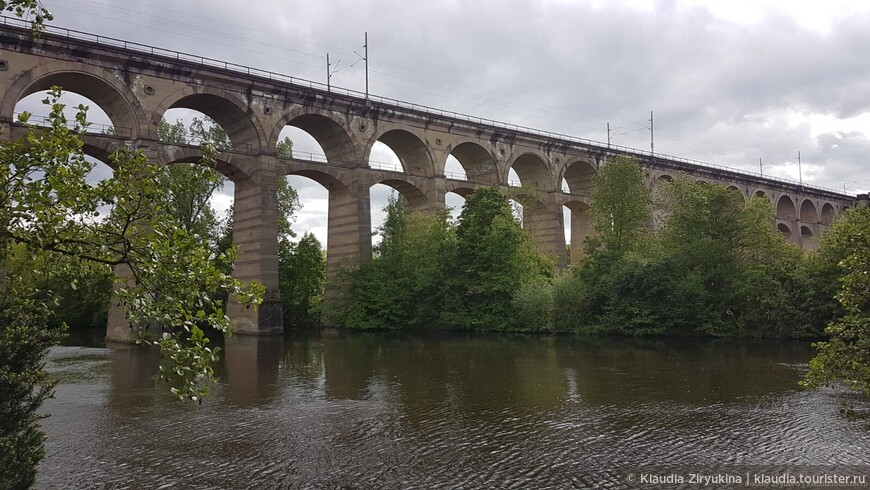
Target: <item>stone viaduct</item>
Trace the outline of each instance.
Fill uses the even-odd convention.
[[[260,281],[268,289],[262,306],[256,311],[228,305],[238,334],[268,334],[282,331],[277,269],[277,220],[276,181],[280,175],[302,175],[319,183],[329,191],[327,263],[328,283],[334,286],[338,267],[371,257],[370,187],[379,183],[393,187],[415,208],[443,208],[448,191],[464,196],[483,185],[505,186],[524,204],[524,224],[543,251],[565,264],[563,207],[570,208],[572,247],[578,247],[589,231],[586,213],[594,174],[611,157],[628,154],[641,160],[650,188],[682,171],[698,180],[731,186],[746,197],[756,195],[770,199],[776,211],[775,227],[795,243],[812,250],[821,231],[850,205],[855,197],[828,190],[691,161],[632,150],[443,111],[323,86],[312,82],[232,64],[53,27],[37,41],[27,29],[4,17],[0,26],[0,138],[16,137],[23,129],[15,124],[15,106],[22,98],[57,85],[91,100],[105,111],[114,127],[113,134],[85,134],[86,153],[104,161],[113,150],[124,145],[142,149],[152,161],[162,164],[200,161],[200,149],[195,146],[166,144],[158,141],[158,126],[164,113],[171,108],[186,108],[204,113],[220,124],[230,137],[233,149],[221,153],[217,169],[235,183],[234,237],[242,252],[233,270],[238,279]],[[309,133],[322,147],[325,159],[278,159],[275,149],[281,130],[289,124]],[[369,165],[369,154],[377,141],[388,145],[401,160],[402,169]],[[108,340],[129,340],[129,327],[117,308],[110,313]],[[452,154],[466,171],[464,176],[445,172],[446,160]],[[508,180],[510,168],[519,176],[519,183]]]

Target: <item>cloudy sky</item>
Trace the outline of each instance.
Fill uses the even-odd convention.
[[[334,65],[333,85],[362,90],[365,84],[361,53],[365,31],[369,39],[370,90],[373,94],[606,142],[606,122],[611,122],[613,143],[648,150],[650,110],[655,112],[655,151],[757,172],[762,158],[764,173],[798,180],[797,152],[801,151],[803,182],[855,193],[870,190],[870,2],[838,0],[819,1],[558,0],[516,1],[396,0],[262,0],[246,3],[224,0],[43,0],[56,16],[56,25],[238,63],[322,82],[326,79],[326,53]],[[311,181],[294,180],[305,206],[297,221],[297,231],[313,230],[324,241],[325,191]],[[309,136],[288,130],[299,151],[320,152]],[[378,208],[385,192],[375,188],[373,208]],[[372,159],[391,161],[390,151],[379,151]]]

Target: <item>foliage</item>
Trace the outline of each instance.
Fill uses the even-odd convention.
[[[0,282],[0,462],[0,488],[7,489],[29,488],[33,484],[37,465],[44,456],[44,435],[39,429],[38,423],[42,416],[36,413],[44,401],[52,396],[53,383],[44,368],[44,358],[48,351],[64,334],[64,329],[50,326],[48,321],[51,316],[49,305],[39,297],[44,293],[32,289],[14,276],[10,276],[7,280]]]
[[[293,141],[289,137],[285,137],[285,138],[278,142],[276,146],[276,154],[278,158],[285,159],[293,159]]]
[[[512,215],[508,198],[498,188],[480,188],[468,196],[456,226],[449,222],[446,211],[410,211],[402,198],[392,198],[386,207],[387,217],[379,232],[382,238],[371,261],[360,266],[352,278],[352,302],[342,320],[346,326],[357,328],[423,328],[435,326],[464,329],[511,330],[547,330],[551,326],[552,302],[546,294],[539,296],[535,288],[548,290],[553,264],[534,250],[529,238]],[[524,306],[536,308],[524,316],[517,315]]]
[[[207,241],[214,237],[214,231],[218,224],[217,216],[210,202],[214,192],[222,188],[227,179],[211,166],[200,163],[194,164],[174,164],[163,167],[160,176],[164,190],[164,205],[169,213],[173,214],[186,231],[197,236],[203,241]],[[229,140],[222,128],[209,119],[194,118],[189,129],[180,121],[170,124],[162,118],[158,130],[158,138],[165,143],[186,144],[193,142],[200,143],[205,150],[230,148]]]
[[[633,200],[619,197],[642,185],[642,174],[628,161],[613,175],[599,178],[591,208],[592,215],[597,217],[598,237],[587,242],[587,255],[574,267],[572,277],[555,285],[555,330],[591,334],[744,336],[793,337],[819,335],[819,322],[832,314],[830,289],[816,283],[836,276],[830,267],[831,259],[803,258],[800,250],[772,228],[773,211],[767,199],[751,198],[745,201],[739,193],[721,186],[698,183],[682,177],[664,185],[654,204],[663,211],[660,231],[652,236],[644,232],[645,216]],[[612,229],[608,229],[608,216],[613,216]]]
[[[604,165],[595,177],[589,213],[592,220],[592,225],[598,235],[595,243],[600,243],[610,250],[619,251],[629,247],[640,238],[644,230],[642,224],[651,218],[648,208],[649,192],[643,181],[643,171],[640,166],[634,159],[627,157],[620,157]]]
[[[318,317],[322,303],[326,277],[325,272],[326,258],[320,243],[312,233],[305,233],[298,243],[293,243],[286,239],[279,242],[279,282],[283,305],[283,317],[285,326],[311,326],[318,324]]]
[[[8,275],[16,278],[23,284],[27,284],[31,290],[40,291],[42,299],[50,309],[52,314],[47,320],[50,327],[59,328],[64,322],[71,328],[105,328],[114,274],[107,265],[80,260],[74,257],[29,249],[21,243],[9,246],[6,266]]]
[[[442,317],[446,325],[456,328],[491,330],[509,330],[517,328],[511,320],[516,318],[512,297],[523,284],[552,275],[552,263],[535,251],[530,239],[512,215],[508,199],[498,188],[486,187],[477,189],[467,197],[456,230],[456,240],[449,259],[451,273],[446,277],[446,297]]]
[[[378,230],[382,238],[371,261],[362,264],[352,277],[352,300],[343,319],[344,325],[355,328],[393,328],[437,326],[444,299],[444,283],[447,265],[447,254],[454,238],[445,212],[408,211],[403,198],[392,196],[385,209],[387,215],[383,225]]]
[[[21,244],[30,249],[55,253],[127,270],[129,274],[127,281],[118,291],[118,298],[125,307],[133,328],[143,342],[153,342],[148,335],[153,328],[163,331],[156,342],[163,349],[164,359],[184,358],[185,364],[176,367],[172,376],[175,393],[183,398],[198,399],[205,393],[204,380],[212,379],[208,356],[207,340],[197,334],[204,325],[224,331],[231,326],[221,303],[209,297],[208,291],[223,290],[247,304],[257,303],[262,286],[242,284],[219,270],[213,254],[166,209],[161,168],[149,164],[142,153],[121,150],[110,156],[114,172],[110,178],[91,186],[85,178],[93,166],[84,157],[80,135],[86,124],[85,107],[80,107],[71,129],[63,113],[59,89],[54,87],[45,101],[51,108],[48,128],[31,126],[26,141],[11,142],[0,147],[0,180],[4,188],[0,220],[1,264],[5,271],[8,245]],[[107,205],[112,207],[111,216],[100,218],[98,209]],[[164,370],[162,376],[169,380],[170,373]],[[22,124],[27,122],[27,114],[21,117]]]
[[[41,31],[45,29],[45,24],[53,19],[53,15],[43,4],[40,0],[0,0],[0,11],[8,11],[21,18],[26,18],[31,21],[32,28],[34,33],[37,37]]]
[[[865,395],[870,395],[870,207],[863,205],[847,210],[846,217],[834,223],[831,232],[824,237],[822,247],[831,250],[832,254],[842,257],[838,265],[843,273],[837,297],[843,308],[843,313],[825,329],[830,338],[826,341],[817,343],[818,354],[810,361],[810,367],[806,375],[805,384],[812,387],[838,382]]]

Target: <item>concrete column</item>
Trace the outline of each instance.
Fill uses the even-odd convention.
[[[264,335],[279,334],[283,332],[282,308],[278,280],[277,227],[278,208],[277,203],[277,164],[274,157],[260,156],[257,160],[255,174],[235,182],[235,191],[233,221],[233,242],[239,246],[239,254],[234,262],[233,277],[243,281],[256,281],[264,285],[266,289],[262,303],[258,308],[241,305],[232,298],[228,301],[227,312],[233,323],[233,333],[245,335]]]
[[[337,326],[337,319],[349,299],[346,271],[355,266],[371,259],[371,224],[369,188],[362,183],[363,179],[355,179],[350,188],[330,191],[328,213],[326,283],[324,298],[324,313],[322,321],[327,326]]]
[[[591,219],[586,210],[574,211],[572,209],[570,218],[571,234],[571,262],[572,266],[577,263],[579,259],[584,253],[584,245],[585,239],[593,234],[593,229],[591,225]]]
[[[561,205],[550,206],[556,208],[556,212],[541,204],[534,205],[528,204],[523,207],[523,220],[524,226],[531,234],[540,252],[554,259],[557,267],[561,269],[566,267],[567,262],[566,255],[564,233],[564,221]]]
[[[124,287],[128,282],[132,280],[132,273],[129,267],[125,264],[121,264],[114,267],[113,270],[118,279],[113,285],[113,294],[108,311],[107,330],[105,339],[107,342],[130,343],[134,341],[131,325],[127,318],[125,310],[118,299],[115,297],[114,292]]]

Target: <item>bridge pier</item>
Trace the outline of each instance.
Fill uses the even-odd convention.
[[[326,288],[324,292],[324,311],[321,321],[327,326],[336,326],[339,314],[349,301],[349,289],[347,271],[354,266],[371,259],[371,224],[369,187],[364,184],[365,179],[352,179],[347,189],[331,190],[329,195],[327,237],[326,280]]]
[[[227,305],[227,313],[233,323],[233,333],[244,335],[268,335],[283,333],[283,319],[278,277],[277,223],[278,217],[277,188],[278,175],[275,157],[259,156],[254,174],[235,182],[235,194],[233,212],[233,239],[239,250],[233,268],[233,277],[245,282],[257,281],[266,287],[262,303],[257,308],[245,306],[230,298]]]
[[[557,204],[550,194],[547,199],[549,206],[537,203],[527,203],[523,209],[523,219],[524,227],[528,229],[541,253],[553,259],[557,268],[564,269],[567,265],[567,259],[564,229],[564,219],[561,205]],[[552,208],[556,209],[555,213]]]

